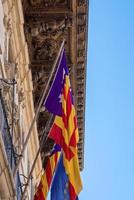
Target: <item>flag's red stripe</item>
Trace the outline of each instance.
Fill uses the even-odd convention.
[[[74,130],[70,139],[69,146],[76,147],[77,145],[76,137],[76,133],[77,125],[76,116],[74,116]]]
[[[64,124],[66,129],[68,129],[68,123],[70,115],[72,108],[72,103],[70,89],[68,90],[67,97],[66,96],[65,92],[66,94],[66,86],[64,86],[63,94],[65,102],[66,102],[66,105],[62,105],[67,107],[65,108],[66,112],[66,115],[64,112],[64,108],[62,108],[62,116]]]
[[[56,144],[58,144],[63,148],[65,155],[68,160],[72,160],[71,159],[74,155],[74,154],[69,147],[65,142],[65,140],[62,134],[62,129],[59,127],[54,123],[49,134],[49,137],[53,139],[54,140]]]
[[[52,178],[52,172],[50,162],[50,160],[48,160],[47,165],[45,170],[47,182],[48,183],[48,187],[50,187],[51,182]]]
[[[41,181],[38,187],[38,189],[35,195],[34,196],[34,200],[45,200],[45,199],[42,189],[43,187]]]
[[[58,154],[57,152],[54,156],[55,166],[56,166],[58,158]]]
[[[71,96],[70,90],[69,88],[68,95],[66,100],[67,114],[67,115],[68,120],[72,109],[72,105]]]
[[[53,155],[54,157],[54,165],[53,172],[51,168],[50,160],[48,160],[46,168],[44,174],[42,175],[43,177],[45,173],[46,175],[48,188],[50,188],[50,186],[52,179],[52,174],[53,174],[58,161],[58,152]],[[40,183],[39,183],[37,191],[35,195],[34,196],[34,200],[46,200],[46,198],[43,193],[43,186],[41,180]]]
[[[55,142],[55,143],[60,145],[62,142],[61,141],[61,137],[60,137],[62,134],[62,129],[54,123],[49,133],[49,137],[53,139]]]
[[[77,196],[77,195],[72,184],[69,182],[69,190],[70,196],[70,200],[76,200]]]
[[[68,119],[64,112],[64,109],[62,109],[62,118],[65,128],[68,129]]]
[[[38,194],[35,194],[34,199],[35,200],[45,200],[44,196],[42,191],[38,191]]]

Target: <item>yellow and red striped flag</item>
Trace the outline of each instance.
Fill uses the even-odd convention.
[[[47,98],[45,105],[49,112],[53,113],[55,115],[55,119],[52,127],[50,131],[49,136],[51,138],[55,141],[55,143],[60,145],[63,150],[63,161],[66,173],[68,175],[69,183],[70,200],[75,200],[82,189],[82,183],[81,181],[79,167],[77,151],[77,145],[79,138],[77,123],[75,108],[74,106],[72,93],[71,90],[69,77],[68,70],[66,62],[65,52],[63,51],[60,58],[59,63],[59,65],[52,85]]]
[[[51,155],[48,159],[46,167],[44,172],[42,176],[39,184],[37,188],[37,190],[34,196],[34,200],[46,200],[47,198],[48,193],[49,191],[53,176],[54,173],[60,156],[60,149],[56,144],[54,150]]]

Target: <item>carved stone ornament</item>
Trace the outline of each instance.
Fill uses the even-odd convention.
[[[80,77],[84,77],[85,73],[84,69],[78,69],[77,72],[77,78]]]
[[[54,59],[57,52],[57,49],[58,45],[56,41],[54,40],[48,39],[42,42],[36,40],[34,44],[35,50],[34,49],[34,54],[33,56],[35,60],[45,60],[50,61]]]
[[[4,98],[10,91],[12,86],[7,84],[3,81],[5,79],[2,80],[0,80],[0,89],[2,90],[2,94]],[[5,81],[6,81],[7,80],[5,80]]]
[[[85,67],[84,62],[78,62],[77,67],[77,69],[84,69],[84,65]]]
[[[21,88],[18,94],[18,99],[19,103],[21,103],[25,100],[25,96],[24,93],[23,88]]]
[[[84,116],[82,122],[82,117],[85,111],[84,109],[85,101],[85,80],[86,76],[85,71],[86,59],[87,25],[87,11],[88,1],[84,0],[68,1],[70,0],[24,0],[28,6],[23,5],[24,19],[24,26],[26,38],[28,45],[29,54],[30,60],[30,68],[32,73],[33,91],[33,98],[35,110],[36,110],[40,98],[41,92],[44,88],[47,82],[51,72],[52,66],[57,55],[61,44],[64,38],[65,40],[65,47],[69,70],[70,78],[71,83],[76,104],[76,108],[79,116],[79,128],[82,128],[84,124]],[[49,118],[42,107],[40,111],[38,120],[37,121],[37,128],[40,142]],[[50,151],[51,147],[49,145],[50,141],[47,141],[41,151],[42,153],[43,166],[46,161],[45,153]],[[23,94],[20,94],[20,103],[23,99]],[[45,136],[47,137],[49,131],[45,131]],[[84,131],[82,130],[82,136]],[[20,106],[21,109],[22,102]],[[79,150],[82,151],[83,149]]]
[[[65,0],[30,0],[30,3],[34,6],[38,5],[42,5],[46,7],[53,7],[59,5],[66,5],[67,3],[67,1]]]
[[[78,6],[85,6],[86,4],[86,0],[78,0]]]
[[[11,34],[12,32],[11,23],[11,19],[6,16],[4,16],[3,21],[4,26],[6,30],[6,32],[7,32]]]
[[[85,40],[81,39],[78,39],[78,47],[81,48],[85,48]]]
[[[78,57],[85,57],[85,49],[78,49]]]
[[[48,74],[44,69],[43,67],[40,67],[40,70],[33,71],[32,74],[32,79],[34,84],[40,84],[38,85],[42,84],[42,80],[43,82],[45,77],[45,79],[48,78]]]
[[[65,32],[68,28],[72,26],[72,17],[70,17],[66,16],[65,18],[58,20],[57,19],[51,20],[47,22],[43,22],[35,24],[31,27],[30,26],[30,30],[32,37],[35,37],[39,39],[39,40],[43,39],[41,40],[47,39],[45,38],[49,36],[50,38],[57,39],[58,36],[64,33],[65,33]]]
[[[79,13],[78,16],[78,24],[85,24],[86,20],[86,14],[84,13]]]
[[[19,119],[20,114],[19,113],[19,106],[15,104],[14,105],[14,122],[17,123]]]
[[[83,33],[87,30],[86,29],[85,25],[78,25],[78,34]]]

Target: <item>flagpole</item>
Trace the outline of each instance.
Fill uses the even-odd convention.
[[[52,114],[46,126],[46,129],[43,134],[41,138],[41,144],[38,150],[35,158],[33,163],[29,174],[27,180],[27,182],[26,182],[24,190],[22,194],[21,200],[23,200],[24,197],[28,186],[30,180],[35,166],[36,164],[36,162],[38,158],[40,151],[43,145],[45,145],[47,141],[48,137],[48,136],[45,138],[46,133],[49,131],[50,124],[52,120],[53,117]]]
[[[50,124],[52,121],[53,117],[52,113],[48,122],[47,121],[46,129],[42,135],[41,138],[41,143],[37,152],[36,156],[32,165],[31,170],[28,176],[27,181],[25,185],[24,191],[23,191],[22,195],[21,200],[23,200],[25,194],[30,180],[35,166],[37,160],[41,149],[43,145],[44,146],[46,143],[48,138],[48,134],[46,138],[45,137],[46,134],[44,133],[47,133],[49,130]],[[61,61],[61,57],[59,62],[60,64]],[[45,102],[47,98],[46,98],[44,102]]]
[[[64,39],[61,45],[57,56],[54,62],[51,73],[49,77],[48,81],[43,93],[38,106],[34,117],[33,119],[30,127],[25,141],[23,147],[21,154],[22,155],[19,159],[16,165],[14,170],[13,174],[14,178],[16,174],[19,167],[24,154],[26,148],[31,134],[33,126],[39,115],[40,109],[42,105],[43,101],[45,101],[44,99],[46,95],[47,90],[49,86],[51,80],[57,64],[59,58],[65,42],[65,41]]]

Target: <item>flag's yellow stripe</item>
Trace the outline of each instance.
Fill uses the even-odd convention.
[[[78,158],[76,154],[69,162],[65,157],[64,155],[64,164],[66,172],[68,175],[70,181],[73,186],[76,193],[77,194],[79,194],[82,189],[82,182],[81,180],[79,167]]]
[[[45,171],[43,175],[42,176],[41,181],[43,188],[42,186],[42,191],[45,198],[47,198],[47,196],[49,189],[47,182],[46,174]]]
[[[50,163],[52,175],[54,173],[56,166],[60,156],[60,152],[57,152],[55,155],[50,158]],[[57,160],[56,162],[55,158],[57,154]]]
[[[74,124],[75,110],[74,106],[72,106],[72,110],[69,118],[68,129],[67,131],[66,129],[63,122],[62,117],[58,116],[55,117],[55,124],[60,127],[63,131],[63,134],[66,144],[69,145],[70,139],[75,128]],[[77,127],[75,131],[76,135],[76,142],[78,142],[79,138],[78,129]]]
[[[55,163],[56,165],[55,161],[54,157],[55,158],[53,155],[52,158],[50,160],[51,171],[53,175],[53,173],[55,168]]]
[[[76,194],[79,194],[82,189],[82,183],[80,175],[79,165],[77,153],[77,145],[75,148],[71,147],[70,147],[73,152],[74,152],[75,156],[69,161],[64,157],[64,164],[66,172],[68,175],[69,179],[75,190]],[[73,104],[72,105],[71,110],[68,121],[68,125],[67,129],[64,134],[68,135],[68,137],[64,135],[66,143],[69,144],[70,139],[75,129],[75,131],[76,143],[79,140],[78,127],[75,127],[74,121],[74,117],[76,116],[75,108]],[[70,81],[68,76],[66,76],[66,98],[67,98],[68,91],[70,88]],[[66,111],[67,107],[66,103],[66,99],[61,99],[63,100],[62,105],[64,112]],[[65,131],[65,126],[64,129]]]
[[[70,86],[68,76],[66,76],[64,87],[64,93],[66,94],[62,95],[62,108],[64,112],[65,116],[67,113],[67,108],[66,104],[68,96],[68,93],[70,89]],[[65,95],[65,96],[64,97],[64,95]]]
[[[54,122],[56,125],[60,127],[60,129],[63,129],[64,125],[63,122],[62,117],[58,116],[56,116]]]

